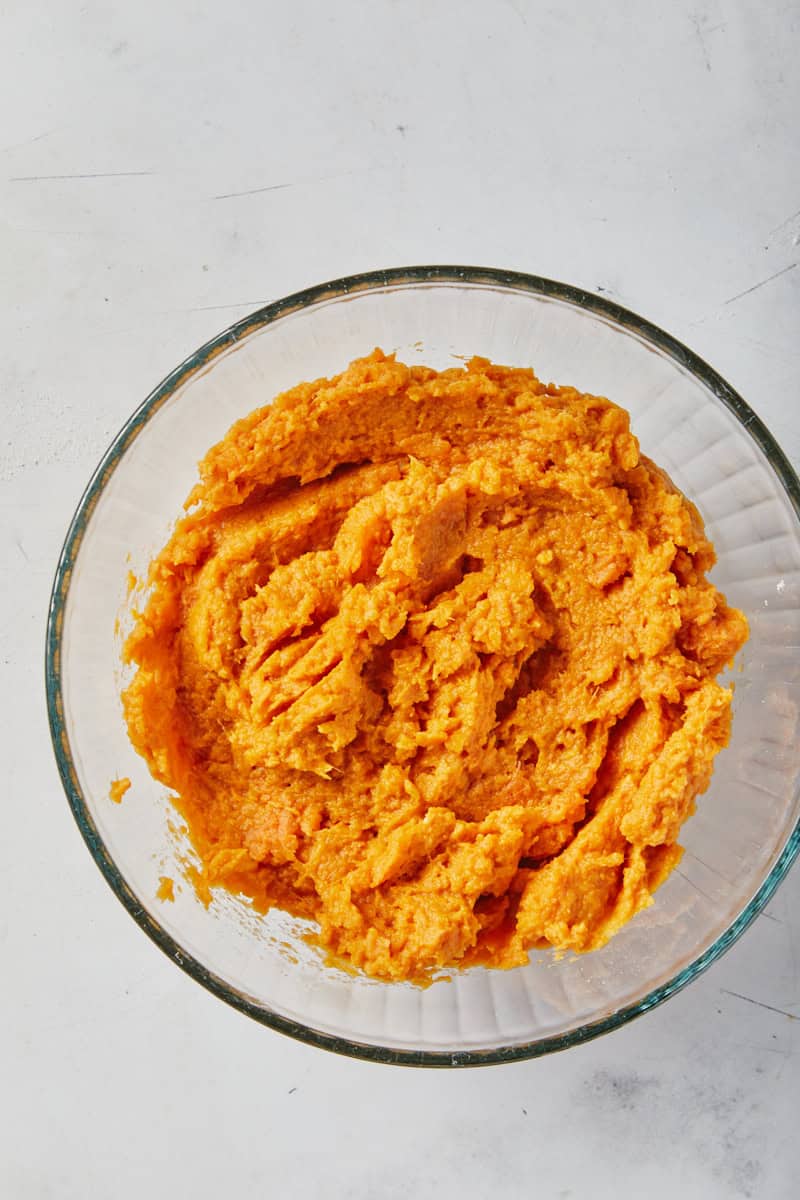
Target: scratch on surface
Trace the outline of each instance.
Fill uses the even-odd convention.
[[[797,263],[793,263],[770,276],[728,299],[723,303],[722,308],[734,302],[755,291],[792,270],[797,266]]]
[[[731,990],[722,988],[719,990],[723,993],[760,1007],[777,1014],[785,1016],[792,1020],[798,1019],[797,1015],[783,1009],[764,1003]]]
[[[699,17],[695,14],[690,14],[690,20],[695,30],[696,36],[700,45],[707,71],[711,72],[711,64],[706,43],[704,39]]]
[[[3,153],[9,152],[16,149],[26,147],[34,144],[41,140],[50,136],[56,131],[52,130],[40,134],[32,138],[21,141],[2,148]]]
[[[769,920],[779,924],[783,926],[784,922],[781,919],[766,911],[762,911],[761,916]]]
[[[30,562],[30,559],[23,546],[19,537],[15,536],[14,540],[15,544],[19,550],[26,562]]]
[[[222,194],[214,196],[213,199],[217,200],[233,198],[287,189],[298,185],[291,183],[282,183],[278,184],[230,193]]]
[[[710,896],[704,891],[692,880],[683,872],[678,868],[676,867],[674,872],[682,878],[701,895],[710,902],[713,903],[712,897]]]
[[[262,307],[267,302],[263,300],[253,300],[243,302],[202,306],[172,311],[190,312],[209,311],[245,307]]]
[[[798,209],[770,231],[768,236],[771,236],[780,231],[800,216],[800,209]]]
[[[709,871],[721,879],[730,887],[730,880],[724,875],[705,861],[700,856],[693,852],[687,850],[687,855],[695,859],[695,860]]]
[[[755,338],[751,338],[739,333],[737,336],[739,341],[752,345],[758,351],[773,359],[778,359],[792,364],[800,355],[800,350],[793,350],[786,346],[777,346],[770,342]]]
[[[243,197],[256,194],[301,187],[314,186],[331,181],[343,178],[355,179],[362,176],[376,174],[395,169],[382,165],[374,165],[363,167],[349,167],[325,174],[297,179],[293,181],[212,196],[208,199],[215,200]]]
[[[56,180],[79,180],[108,178],[152,176],[155,172],[149,171],[124,171],[122,172],[105,172],[74,174],[40,175],[13,177],[8,182],[32,182]]]

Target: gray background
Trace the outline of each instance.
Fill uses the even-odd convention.
[[[100,454],[132,409],[164,374],[205,339],[261,303],[340,273],[419,262],[465,262],[529,270],[604,292],[683,338],[739,389],[800,465],[800,156],[798,152],[798,2],[616,3],[273,2],[0,0],[0,256],[3,353],[0,357],[0,529],[3,786],[0,1029],[0,1194],[10,1200],[237,1194],[285,1197],[532,1197],[604,1200],[630,1194],[687,1200],[794,1197],[800,1160],[800,869],[741,942],[699,981],[659,1010],[596,1043],[542,1061],[472,1072],[413,1072],[338,1059],[260,1028],[204,992],[148,943],[102,881],[74,828],[52,761],[43,702],[43,633],[51,575],[70,514]]]

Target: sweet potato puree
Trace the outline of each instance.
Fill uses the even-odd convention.
[[[149,597],[125,648],[137,671],[123,697],[130,737],[156,777],[174,790],[202,863],[197,882],[206,899],[215,884],[318,922],[320,943],[336,956],[381,979],[419,979],[436,967],[479,962],[506,967],[522,963],[534,945],[584,951],[599,947],[641,908],[681,857],[676,838],[729,735],[731,692],[714,681],[747,637],[746,621],[704,577],[715,558],[697,511],[640,451],[625,412],[606,399],[539,382],[530,370],[496,366],[481,358],[440,373],[374,352],[333,379],[301,384],[237,423],[204,460],[184,517],[149,570]]]

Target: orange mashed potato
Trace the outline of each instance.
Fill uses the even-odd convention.
[[[174,882],[172,878],[168,876],[162,875],[159,881],[159,886],[156,893],[157,898],[162,901],[174,902],[175,898],[174,887]]]
[[[217,885],[317,922],[323,947],[381,980],[420,979],[437,967],[476,963],[514,967],[537,945],[584,952],[600,946],[641,908],[681,857],[676,839],[729,736],[731,692],[714,680],[747,638],[747,622],[704,577],[715,557],[696,509],[640,451],[625,412],[606,399],[539,382],[531,370],[500,367],[480,358],[441,373],[375,352],[333,379],[301,384],[239,422],[204,460],[184,517],[149,570],[149,599],[125,647],[137,670],[123,697],[130,737],[156,777],[173,789],[202,863],[196,882],[202,895]]]
[[[123,798],[131,786],[131,782],[129,778],[126,777],[113,780],[110,786],[109,793],[109,797],[114,803],[121,804]]]

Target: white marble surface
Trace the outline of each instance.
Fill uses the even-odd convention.
[[[800,869],[792,873],[764,915],[721,962],[675,1000],[616,1034],[550,1059],[472,1072],[408,1071],[349,1061],[294,1043],[230,1010],[179,972],[137,929],[95,870],[68,812],[51,755],[43,699],[43,634],[50,579],[69,516],[102,449],[152,385],[200,342],[259,303],[344,272],[418,262],[464,262],[520,268],[602,290],[688,341],[740,389],[800,466],[800,176],[797,0],[557,2],[362,2],[161,0],[8,0],[0,5],[0,245],[3,351],[0,357],[0,486],[3,793],[0,1030],[0,1195],[16,1200],[245,1195],[360,1198],[494,1196],[605,1200],[625,1193],[686,1200],[796,1197],[800,1170]]]

